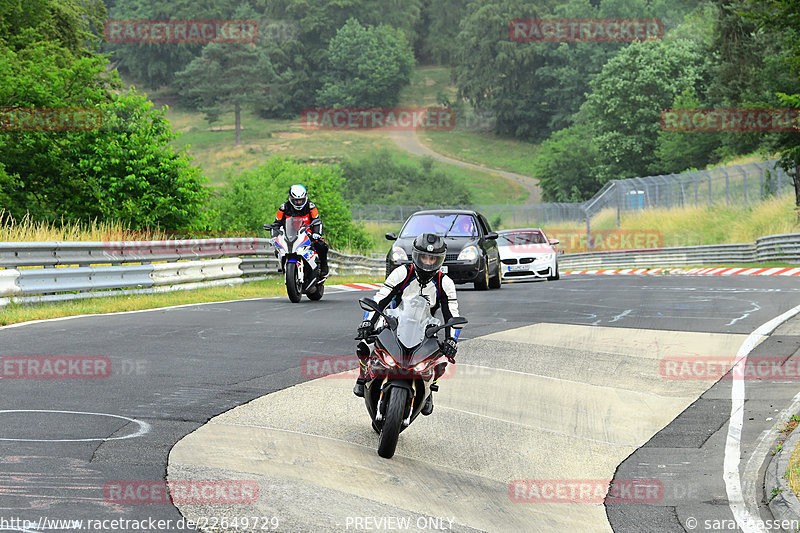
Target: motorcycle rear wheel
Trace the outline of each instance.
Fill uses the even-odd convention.
[[[286,271],[285,276],[287,292],[289,298],[291,302],[296,303],[300,302],[302,295],[297,267],[297,264],[293,262],[288,262],[286,265]]]
[[[384,458],[390,458],[394,455],[396,448],[407,401],[408,391],[403,388],[396,387],[391,389],[386,410],[385,419],[380,436],[378,450],[378,455]]]

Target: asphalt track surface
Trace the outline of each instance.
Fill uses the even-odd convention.
[[[112,375],[102,379],[1,379],[0,384],[0,518],[24,520],[41,525],[42,518],[80,520],[171,520],[172,527],[151,530],[187,531],[174,526],[183,517],[173,505],[115,503],[103,490],[117,481],[165,479],[169,452],[180,439],[204,426],[212,418],[247,402],[310,381],[300,370],[303,356],[352,354],[354,329],[362,314],[355,300],[371,292],[330,292],[319,302],[292,304],[283,298],[188,306],[179,308],[45,322],[0,329],[0,356],[106,356],[112,362]],[[557,282],[504,285],[500,291],[480,292],[463,286],[459,291],[460,310],[471,321],[461,337],[466,343],[540,324],[536,332],[559,331],[549,342],[554,350],[580,348],[569,344],[570,326],[620,328],[622,342],[606,348],[589,345],[588,353],[604,353],[599,372],[613,372],[613,354],[633,330],[700,333],[700,339],[720,334],[742,339],[762,324],[799,304],[800,289],[795,280],[777,277],[568,276]],[[608,505],[608,520],[615,531],[681,531],[688,512],[703,517],[731,517],[722,478],[725,428],[730,411],[730,384],[722,381],[703,394],[714,383],[700,384],[702,398],[661,425],[667,433],[644,434],[634,453],[618,468],[617,477],[657,478],[647,468],[667,465],[685,478],[664,491],[674,496],[680,486],[684,499],[678,504],[664,497],[657,506]],[[753,444],[778,411],[792,403],[794,383],[757,383],[751,390],[761,394],[747,403],[743,439],[743,468]],[[789,331],[779,353],[792,355],[797,337]],[[582,441],[558,451],[580,459]],[[662,456],[658,462],[638,458],[655,447]],[[458,495],[443,493],[440,505],[445,506]],[[354,408],[367,424],[362,404],[352,403]],[[512,530],[500,522],[485,530]],[[534,504],[516,503],[522,515]],[[41,531],[29,525],[7,531]],[[296,523],[279,531],[305,530]],[[536,450],[544,459],[557,450]],[[448,455],[446,447],[432,452]],[[655,383],[664,389],[673,383]],[[436,427],[439,435],[448,428]]]

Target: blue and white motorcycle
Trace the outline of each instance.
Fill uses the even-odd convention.
[[[279,263],[279,272],[285,272],[285,282],[288,296],[291,302],[299,303],[304,293],[311,300],[320,300],[324,292],[324,282],[326,278],[320,277],[319,257],[312,247],[309,229],[305,218],[287,217],[285,221],[285,229],[278,224],[264,226],[271,228],[273,237],[272,241],[275,247]]]

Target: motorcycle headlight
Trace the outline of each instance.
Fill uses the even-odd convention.
[[[478,257],[478,250],[476,246],[472,245],[464,248],[459,254],[457,260],[462,261],[475,261]]]
[[[384,350],[379,350],[375,351],[379,359],[385,366],[390,367],[394,367],[398,366],[395,360],[389,353]]]
[[[407,260],[407,255],[404,249],[396,246],[392,248],[391,257],[392,261],[396,262],[404,260]]]
[[[425,371],[429,369],[429,368],[432,364],[432,361],[422,361],[413,367],[414,372],[421,373],[425,373]]]

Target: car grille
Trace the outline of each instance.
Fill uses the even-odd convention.
[[[535,261],[535,258],[531,257],[527,257],[519,260],[520,264],[527,264],[531,263]]]
[[[503,264],[512,265],[517,264],[517,262],[518,262],[516,258],[509,258],[507,259],[503,259],[502,262]]]

